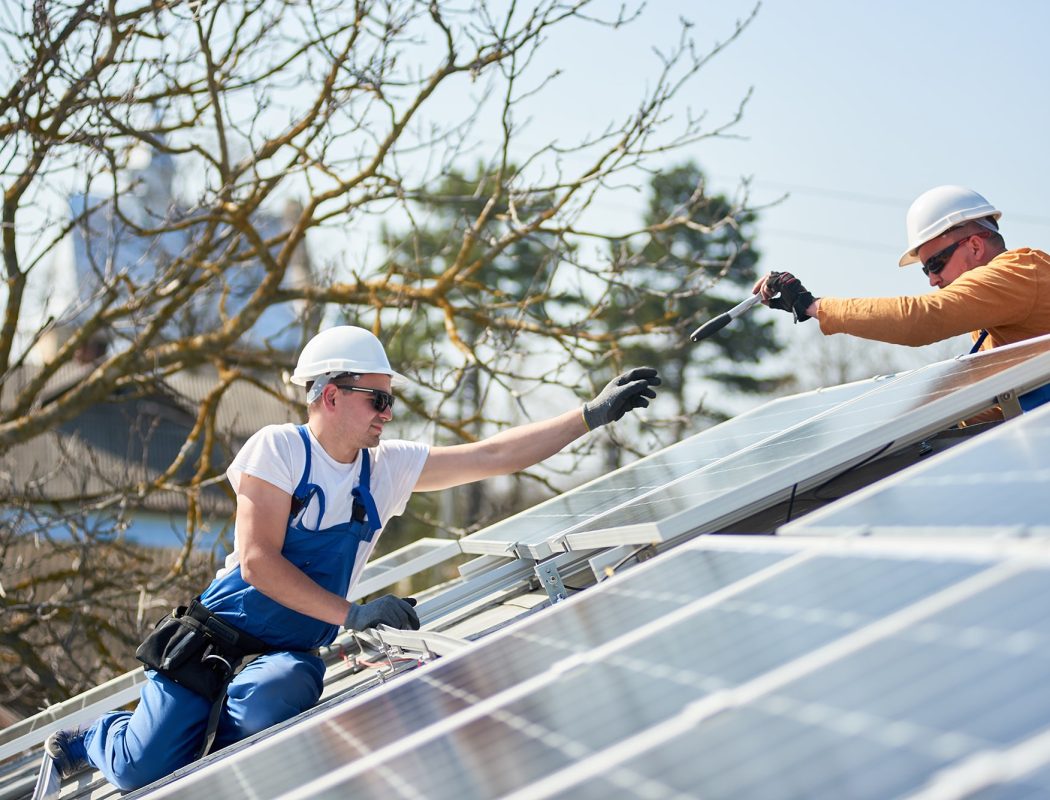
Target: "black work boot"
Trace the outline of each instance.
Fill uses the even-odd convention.
[[[80,728],[69,730],[61,730],[54,733],[48,738],[45,744],[45,750],[55,763],[56,768],[63,780],[87,770],[92,767],[87,758],[84,739],[84,731]]]

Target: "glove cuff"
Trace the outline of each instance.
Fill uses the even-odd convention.
[[[796,297],[792,307],[795,323],[807,321],[811,317],[805,312],[815,301],[814,296],[808,291],[804,291],[799,293]]]
[[[581,409],[583,420],[588,432],[593,431],[602,424],[597,418],[597,414],[590,408],[588,403],[584,403]]]
[[[358,604],[351,603],[343,623],[343,628],[346,630],[358,630],[360,622],[361,608]]]

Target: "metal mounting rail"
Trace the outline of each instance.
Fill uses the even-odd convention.
[[[463,649],[471,644],[469,641],[446,634],[425,630],[415,631],[395,629],[382,624],[377,630],[377,635],[381,642],[387,646],[395,646],[404,650],[421,653],[430,656],[445,656]]]
[[[0,761],[43,743],[51,733],[83,723],[92,721],[105,712],[117,709],[138,698],[141,684],[146,680],[144,670],[140,668],[113,679],[77,696],[51,706],[43,711],[11,726],[0,732]]]

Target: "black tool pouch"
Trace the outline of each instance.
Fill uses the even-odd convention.
[[[214,702],[223,696],[227,684],[247,656],[271,650],[264,643],[232,626],[219,620],[194,600],[189,607],[181,606],[161,620],[136,651],[136,658],[169,679]]]

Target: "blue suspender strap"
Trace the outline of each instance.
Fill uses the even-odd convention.
[[[370,491],[370,457],[367,449],[361,449],[363,459],[359,483],[352,491],[352,495],[356,502],[360,502],[364,507],[366,514],[366,533],[362,538],[366,541],[370,542],[375,534],[382,526],[377,507]]]
[[[1047,384],[1023,395],[1019,396],[1018,400],[1022,410],[1026,412],[1050,401],[1050,384]]]
[[[1050,402],[1050,383],[1022,395],[1018,398],[1021,407],[1023,411],[1027,412],[1040,405]],[[977,352],[985,340],[988,334],[988,330],[982,330],[978,338],[969,352],[973,354]]]
[[[977,338],[968,354],[973,354],[979,351],[981,347],[988,335],[988,330],[982,330]]]
[[[316,496],[318,500],[319,511],[315,530],[320,530],[325,508],[325,502],[324,495],[319,486],[309,482],[311,467],[311,445],[308,431],[306,425],[299,425],[297,429],[305,449],[305,466],[299,482],[293,493],[293,500],[291,517],[293,518],[306,508],[312,498]]]

